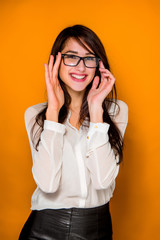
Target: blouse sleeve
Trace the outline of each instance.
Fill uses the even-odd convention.
[[[32,127],[35,121],[35,116],[38,114],[37,109],[36,110],[33,106],[28,108],[25,112],[25,121],[26,129],[28,134],[31,150],[33,162],[32,171],[34,179],[38,187],[43,191],[49,193],[54,192],[58,189],[60,181],[61,175],[62,158],[63,144],[63,140],[65,132],[65,125],[55,122],[47,120],[44,120],[44,129],[41,133],[40,137],[40,141],[38,147],[38,152],[34,147],[31,139],[30,132]],[[34,131],[35,132],[40,127],[36,125],[36,127]]]
[[[107,123],[94,123],[90,122],[90,125],[87,137],[87,146],[86,161],[86,165],[90,173],[90,176],[95,189],[99,190],[108,188],[113,182],[117,176],[119,171],[119,167],[118,163],[119,159],[118,155],[116,156],[114,151],[111,147],[109,140],[108,130],[109,130],[110,125]],[[119,100],[118,105],[119,103],[120,110],[117,115],[113,116],[113,120],[119,129],[123,138],[125,132],[128,121],[128,106],[123,102]]]

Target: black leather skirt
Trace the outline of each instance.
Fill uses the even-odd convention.
[[[112,225],[110,213],[109,208],[109,203],[98,207],[92,208],[75,208],[75,207],[67,209],[63,208],[64,209],[52,209],[36,210],[32,210],[29,216],[20,233],[19,240],[60,240],[58,239],[67,240],[112,240]]]

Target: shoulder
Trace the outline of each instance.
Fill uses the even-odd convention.
[[[28,107],[25,111],[25,115],[28,115],[30,113],[34,113],[37,114],[35,113],[39,114],[37,113],[44,109],[47,105],[47,102],[42,102],[44,103],[39,103],[35,105]]]
[[[117,103],[119,106],[120,110],[123,114],[127,113],[128,115],[128,105],[123,101],[118,99],[117,102]]]
[[[24,116],[25,120],[25,124],[28,125],[31,121],[31,120],[35,121],[34,120],[37,114],[43,110],[47,105],[47,102],[42,102],[44,103],[40,103],[29,107],[25,110]]]
[[[124,101],[117,99],[117,101],[113,101],[109,110],[109,114],[111,118],[115,121],[127,123],[128,121],[128,106]]]

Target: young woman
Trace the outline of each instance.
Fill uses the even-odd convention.
[[[119,171],[119,165],[122,160],[123,154],[123,139],[128,120],[128,106],[122,101],[117,99],[116,94],[115,79],[111,72],[104,48],[100,40],[94,32],[85,26],[79,25],[66,28],[59,34],[53,45],[48,63],[45,66],[45,78],[48,98],[46,102],[35,105],[28,108],[25,113],[25,123],[30,143],[33,161],[32,173],[37,186],[32,196],[30,215],[23,227],[19,237],[20,240],[30,239],[41,239],[45,240],[62,239],[79,240],[77,239],[90,240],[112,240],[112,225],[109,207],[109,202],[113,194],[115,187],[115,180]]]

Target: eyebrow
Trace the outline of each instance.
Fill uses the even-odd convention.
[[[69,49],[66,53],[65,51],[65,55],[67,53],[71,53],[78,54],[78,52],[70,50]],[[94,55],[95,57],[95,54],[90,52],[89,52],[84,55]]]

